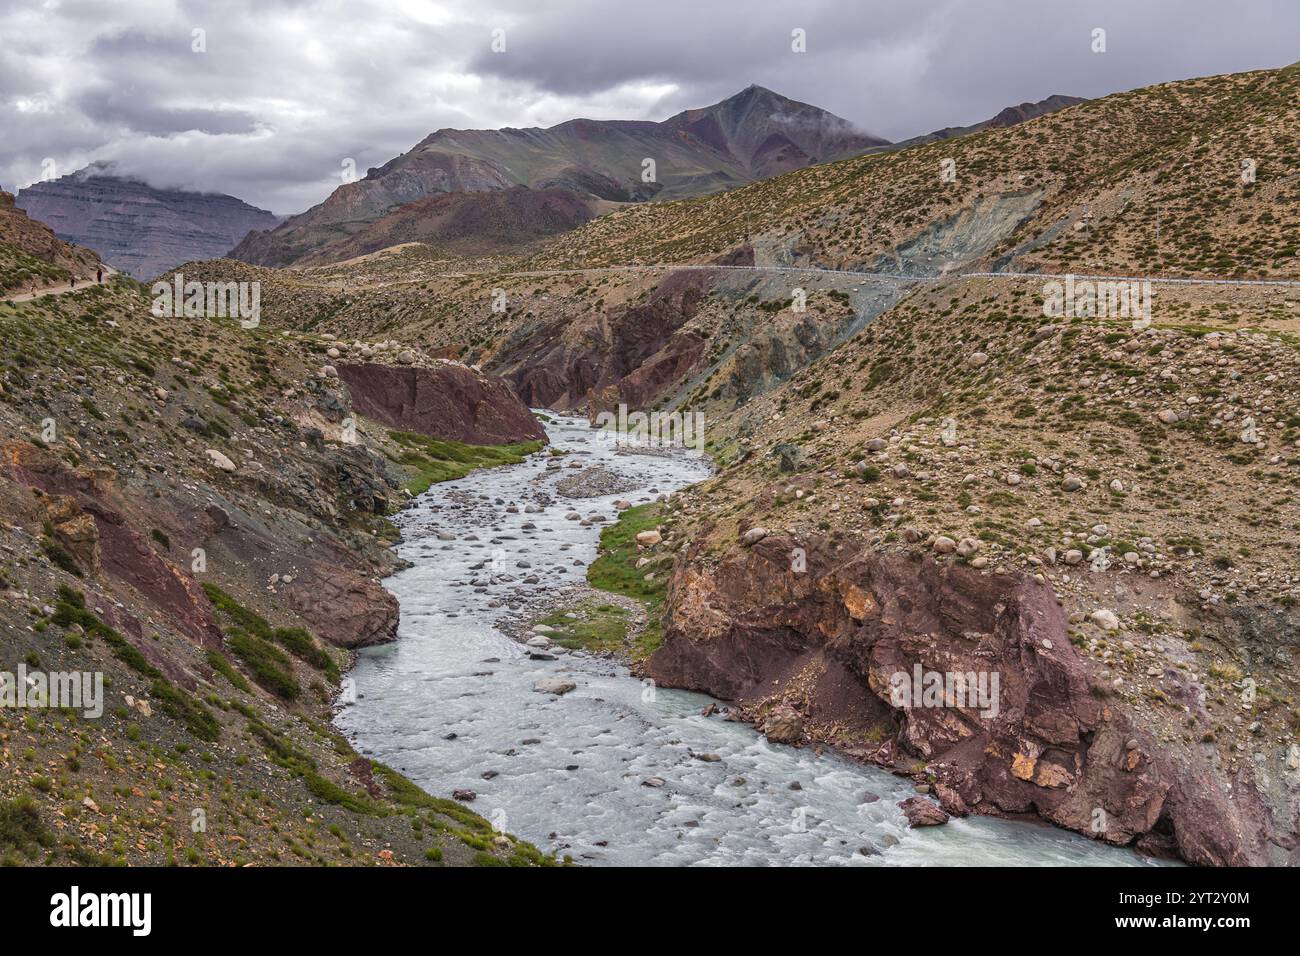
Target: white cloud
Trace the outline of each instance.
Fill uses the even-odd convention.
[[[1289,44],[1300,26],[1300,6],[1280,0],[1260,0],[1245,7],[1204,0],[1091,0],[945,0],[927,5],[819,0],[793,5],[777,0],[657,0],[652,6],[590,0],[387,0],[115,0],[51,0],[43,5],[0,0],[0,181],[10,190],[38,178],[44,157],[56,158],[61,173],[95,159],[114,159],[154,183],[221,190],[277,212],[293,212],[319,201],[337,184],[340,160],[352,156],[360,169],[381,164],[438,128],[549,125],[575,117],[657,119],[720,99],[754,82],[838,113],[863,128],[893,139],[987,118],[1006,105],[1058,93],[1093,96],[1167,79],[1281,65],[1296,57]],[[1094,56],[1086,47],[1092,26],[1108,29],[1110,53]],[[788,39],[794,26],[807,30],[808,53],[791,53]],[[507,52],[490,52],[492,29],[506,29]],[[193,29],[206,30],[207,53],[191,52]]]

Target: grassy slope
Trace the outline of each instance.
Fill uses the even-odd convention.
[[[427,490],[431,484],[462,478],[477,468],[521,463],[526,457],[544,447],[544,442],[538,440],[495,446],[485,446],[438,439],[410,432],[392,431],[389,436],[406,450],[397,459],[397,463],[410,470],[410,478],[405,486],[408,491],[417,495]]]
[[[636,543],[636,534],[658,528],[663,524],[663,505],[656,502],[635,507],[622,512],[617,522],[603,529],[601,533],[598,557],[588,569],[588,581],[594,588],[636,599],[646,607],[647,623],[633,651],[634,658],[644,658],[657,649],[662,639],[661,619],[667,587],[668,571],[663,559],[638,569],[635,563],[645,554]]]
[[[548,862],[533,847],[502,834],[465,806],[425,793],[392,769],[363,760],[329,724],[329,707],[346,654],[320,642],[260,591],[231,574],[207,590],[227,639],[224,653],[203,648],[177,629],[174,620],[104,571],[79,568],[73,555],[52,551],[46,497],[0,473],[0,670],[90,671],[104,674],[104,712],[98,719],[54,709],[0,709],[0,864],[236,865],[431,864],[530,865]],[[205,446],[237,441],[267,462],[291,455],[287,467],[328,476],[328,454],[272,435],[262,424],[286,387],[300,383],[308,367],[295,345],[219,322],[197,322],[182,329],[147,318],[147,298],[127,279],[100,288],[0,308],[0,336],[8,347],[0,358],[0,442],[41,451],[40,423],[46,415],[58,423],[58,438],[45,450],[67,468],[90,465],[135,532],[166,562],[188,554],[189,534],[171,504],[214,494],[235,497],[269,519],[299,521],[276,497],[260,497],[263,486],[215,476],[202,459]],[[347,541],[372,540],[354,530],[380,526],[380,517],[348,512],[319,518],[316,533]],[[176,423],[183,403],[204,427],[201,436]],[[107,615],[139,623],[143,634],[111,627]],[[196,811],[206,813],[206,830],[192,828]],[[166,402],[154,393],[162,385],[171,393]]]

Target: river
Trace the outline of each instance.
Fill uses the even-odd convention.
[[[335,722],[361,753],[395,767],[436,796],[464,787],[478,793],[470,807],[511,833],[587,865],[1149,865],[1153,861],[1046,825],[972,817],[929,828],[909,829],[897,802],[915,793],[910,782],[835,755],[770,743],[748,725],[700,715],[709,697],[659,688],[650,694],[623,666],[584,654],[566,654],[553,661],[535,660],[494,625],[514,613],[509,598],[540,595],[585,579],[585,566],[595,557],[601,524],[565,519],[571,511],[615,520],[615,500],[648,501],[706,477],[709,468],[697,458],[620,454],[582,419],[556,418],[546,427],[553,447],[571,452],[562,462],[601,463],[635,483],[635,490],[576,501],[559,497],[553,486],[572,469],[546,467],[552,458],[544,451],[522,464],[488,470],[435,486],[396,519],[405,536],[398,552],[413,565],[385,581],[403,609],[397,642],[361,651]],[[564,696],[536,692],[535,681],[560,675],[578,687]]]

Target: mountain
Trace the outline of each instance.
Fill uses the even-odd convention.
[[[22,210],[17,208],[12,194],[0,190],[0,292],[24,293],[32,289],[65,284],[72,278],[92,278],[99,260],[92,250],[73,246],[59,239],[50,228],[43,223],[32,219]]]
[[[369,224],[358,224],[361,228],[303,256],[298,263],[304,265],[335,262],[409,242],[426,243],[447,254],[470,256],[515,252],[528,243],[573,230],[612,205],[587,195],[557,188],[535,189],[518,186],[507,189],[483,192],[441,193],[400,206]],[[245,248],[252,248],[266,233],[248,237]]]
[[[1086,98],[1057,94],[1036,102],[1027,102],[1005,108],[992,118],[970,126],[946,128],[880,148],[892,150],[958,137],[992,128],[1005,128],[1072,106],[1087,102]]]
[[[135,178],[117,175],[110,164],[96,164],[60,178],[35,184],[17,193],[17,206],[51,227],[60,238],[93,248],[112,266],[141,280],[151,279],[184,262],[219,257],[251,230],[274,228],[279,218],[229,195],[155,188]]]
[[[814,106],[791,100],[758,85],[752,85],[739,93],[712,106],[678,113],[660,125],[669,131],[704,142],[720,153],[738,160],[751,179],[764,179],[799,168],[857,153],[888,142],[860,132],[847,121]],[[691,194],[713,190],[691,190]]]
[[[600,200],[627,202],[696,196],[731,188],[798,168],[858,153],[888,142],[856,130],[848,121],[813,106],[795,101],[758,86],[752,86],[710,107],[682,112],[662,122],[575,119],[546,129],[439,130],[357,182],[342,185],[321,204],[288,220],[268,235],[252,235],[231,252],[231,257],[255,264],[278,266],[290,264],[404,204],[442,193],[496,191],[524,185],[535,189],[561,189]],[[653,181],[643,180],[643,162],[654,160]]]

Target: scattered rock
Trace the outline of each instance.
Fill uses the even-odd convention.
[[[228,457],[220,451],[213,449],[207,449],[205,453],[208,457],[213,465],[222,471],[229,473],[234,473],[237,469],[235,463]]]
[[[919,796],[914,796],[898,803],[906,817],[910,828],[915,828],[941,825],[948,822],[949,816],[941,807],[926,798]]]
[[[1120,627],[1120,622],[1118,616],[1112,611],[1104,608],[1095,610],[1089,615],[1089,619],[1098,626],[1108,631],[1118,631]]]
[[[547,693],[560,696],[576,689],[576,683],[565,679],[556,677],[547,677],[539,680],[534,684],[533,691],[541,693]]]

